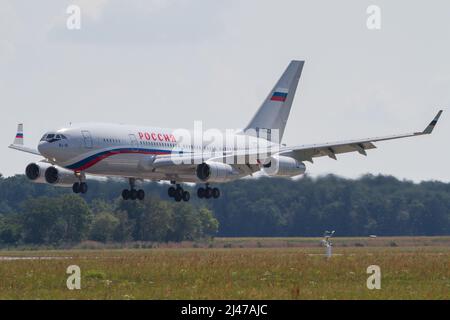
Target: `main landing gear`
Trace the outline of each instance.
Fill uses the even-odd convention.
[[[181,184],[177,184],[175,188],[174,186],[169,187],[168,192],[169,197],[174,198],[174,199],[176,202],[180,202],[182,200],[186,202],[190,200],[190,194],[189,192],[184,190],[180,185]]]
[[[168,189],[168,196],[171,198],[175,198],[173,199],[177,202],[183,201],[182,200],[186,202],[190,200],[190,193],[182,188],[180,184],[176,184],[176,182],[174,181],[171,183],[177,185],[175,186],[170,186]],[[198,198],[202,199],[203,198],[208,199],[212,198],[216,199],[220,197],[220,190],[217,188],[211,188],[207,183],[205,187],[205,188],[201,187],[197,190],[197,194]]]
[[[216,199],[220,197],[220,191],[217,187],[211,188],[207,183],[205,188],[201,187],[197,190],[197,194],[198,198],[202,199],[203,198],[208,199],[212,198]]]
[[[140,189],[138,190],[135,189],[135,180],[134,178],[130,178],[129,181],[130,185],[130,189],[124,189],[122,192],[122,196],[123,200],[144,200],[145,196],[145,194],[144,190]]]

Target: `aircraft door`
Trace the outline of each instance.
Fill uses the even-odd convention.
[[[138,147],[138,142],[136,136],[133,134],[129,134],[130,141],[133,151],[137,151]]]
[[[90,149],[94,146],[93,145],[92,137],[89,131],[81,131],[83,138],[84,146],[85,148]]]

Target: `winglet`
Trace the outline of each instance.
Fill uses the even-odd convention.
[[[433,132],[434,128],[436,125],[443,111],[444,110],[440,110],[433,120],[430,123],[425,129],[422,133],[425,134],[431,134]]]
[[[18,124],[17,131],[13,144],[14,145],[16,145],[23,146],[24,144],[23,124]]]

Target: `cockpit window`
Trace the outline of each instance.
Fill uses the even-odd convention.
[[[57,141],[63,140],[67,140],[67,138],[65,135],[61,134],[51,133],[46,133],[41,139],[41,141],[45,141],[51,143]]]

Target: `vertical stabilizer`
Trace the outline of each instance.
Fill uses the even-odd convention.
[[[23,146],[24,144],[23,128],[23,124],[18,124],[17,132],[13,143],[14,145],[18,145]]]
[[[277,129],[280,142],[283,135],[297,87],[300,78],[304,63],[304,61],[294,61],[296,60],[290,62],[287,68],[256,113],[245,129],[247,134],[256,135],[263,137],[272,136],[270,133]]]

